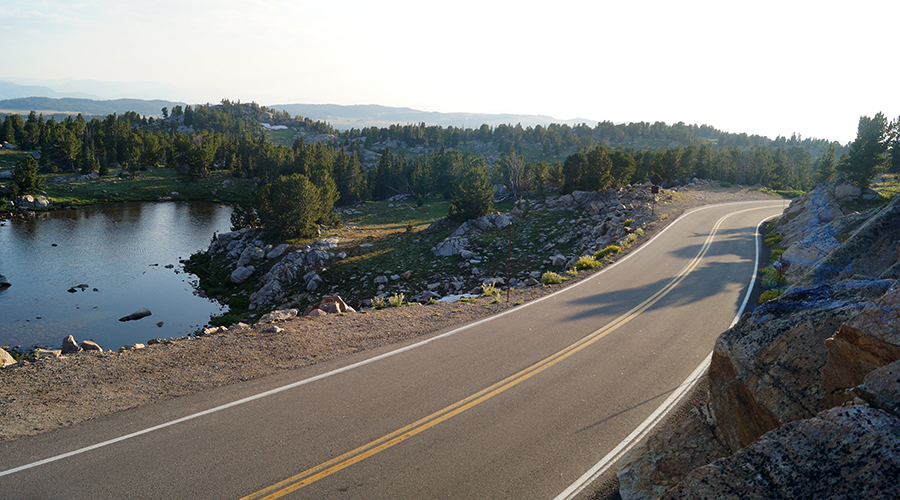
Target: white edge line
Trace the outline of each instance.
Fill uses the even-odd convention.
[[[698,381],[710,365],[712,350],[687,378],[655,411],[630,434],[603,458],[577,480],[557,496],[553,500],[571,500],[589,485],[603,474],[626,453],[644,438]],[[729,328],[733,327],[740,319],[748,303],[754,287],[758,271],[760,248],[760,225],[773,217],[767,217],[756,226],[754,268],[748,289],[741,305]]]
[[[739,204],[748,202],[734,202],[704,206],[683,214],[649,240],[643,243],[636,249],[606,268],[587,279],[548,295],[490,317],[460,327],[428,339],[355,363],[328,372],[215,407],[115,438],[6,470],[0,471],[0,477],[6,476],[101,448],[204,416],[267,397],[373,363],[453,335],[483,323],[497,319],[589,282],[639,252],[684,218],[696,212],[724,205]]]

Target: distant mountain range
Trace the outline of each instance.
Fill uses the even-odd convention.
[[[494,127],[503,124],[520,124],[524,127],[554,123],[574,125],[585,123],[593,127],[598,122],[586,119],[558,120],[548,116],[536,115],[458,113],[427,112],[408,108],[399,108],[374,105],[294,104],[280,104],[267,107],[275,110],[286,111],[292,115],[327,122],[336,129],[364,128],[373,126],[386,127],[394,124],[423,123],[430,125],[477,128],[484,124]],[[76,114],[80,113],[86,116],[104,116],[115,113],[121,114],[131,110],[142,116],[160,116],[162,107],[172,108],[186,103],[161,100],[125,99],[101,100],[65,97],[61,98],[45,97],[20,97],[11,99],[0,100],[0,113],[11,113],[26,114],[33,110],[44,115]]]
[[[160,116],[162,107],[172,108],[177,105],[185,105],[183,103],[161,100],[124,99],[106,100],[99,100],[78,98],[23,97],[11,99],[0,100],[0,113],[11,113],[26,114],[33,110],[44,115],[56,115],[60,114],[73,115],[81,114],[87,116],[104,116],[115,113],[120,114],[131,111],[143,116]]]
[[[573,125],[584,123],[594,127],[597,120],[579,119],[562,120],[542,115],[460,113],[443,113],[377,105],[291,104],[275,104],[266,107],[317,121],[324,121],[338,129],[362,128],[371,126],[386,127],[394,124],[423,123],[430,125],[477,128],[484,124],[494,127],[503,124],[520,124],[524,127],[554,123]],[[121,114],[131,110],[142,116],[160,116],[162,107],[172,108],[187,103],[158,99],[152,100],[128,98],[104,99],[96,95],[77,91],[60,91],[45,85],[23,85],[0,80],[0,114],[7,113],[26,114],[33,110],[46,116],[55,115],[82,114],[86,116],[104,116],[114,113]],[[118,85],[108,82],[61,81],[46,83],[60,89],[93,89],[108,97],[125,94],[131,89],[133,95],[142,95],[152,91],[157,94],[163,91],[162,87],[154,87],[152,82],[137,82]]]
[[[385,127],[395,124],[424,123],[431,125],[477,128],[484,124],[494,127],[503,124],[520,124],[524,127],[541,124],[545,126],[551,123],[574,125],[585,123],[592,127],[597,124],[598,120],[578,119],[562,120],[542,115],[455,113],[427,112],[408,108],[389,107],[378,105],[295,104],[276,104],[267,107],[281,111],[286,111],[291,114],[327,122],[337,129],[361,128],[370,126]]]
[[[100,97],[95,95],[79,92],[60,92],[48,87],[40,85],[21,85],[6,81],[0,81],[0,99],[6,100],[26,97],[39,96],[58,98],[66,97],[92,99],[99,99]]]

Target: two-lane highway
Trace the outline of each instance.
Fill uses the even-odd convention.
[[[705,207],[685,215],[618,263],[573,286],[494,317],[452,331],[267,378],[176,399],[0,445],[0,491],[18,498],[315,498],[552,498],[578,489],[579,481],[609,463],[662,404],[677,394],[708,357],[717,336],[729,326],[743,303],[755,266],[757,224],[783,211],[782,201],[737,203]]]

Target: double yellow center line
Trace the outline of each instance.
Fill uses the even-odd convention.
[[[724,216],[718,220],[696,256],[664,287],[623,315],[578,341],[532,365],[472,395],[382,437],[282,481],[242,498],[241,500],[273,500],[293,492],[374,455],[404,441],[500,394],[587,347],[630,321],[660,300],[674,288],[691,272],[696,268],[707,252],[721,224],[730,216],[749,210],[741,210]]]

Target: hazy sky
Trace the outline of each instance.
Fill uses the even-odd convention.
[[[890,119],[900,116],[896,61],[900,1],[720,1],[524,1],[460,0],[444,2],[389,0],[370,1],[212,0],[102,0],[0,1],[0,33],[3,61],[0,78],[20,83],[27,78],[50,80],[67,78],[112,81],[155,81],[183,89],[183,94],[153,97],[215,103],[224,98],[268,104],[302,103],[379,104],[445,112],[541,114],[560,119],[705,123],[727,131],[774,136],[797,134],[846,142],[854,139],[859,116],[884,112]]]

